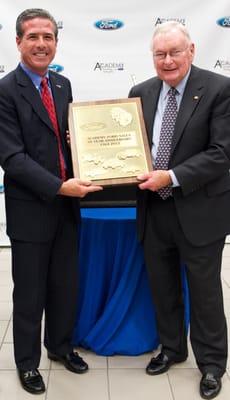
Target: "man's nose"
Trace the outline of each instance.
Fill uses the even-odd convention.
[[[171,53],[166,53],[166,55],[164,61],[164,62],[169,63],[171,63],[173,60],[170,54]]]
[[[45,46],[45,41],[43,37],[44,36],[39,36],[37,41],[37,45],[41,47]]]

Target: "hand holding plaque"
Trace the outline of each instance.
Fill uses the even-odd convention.
[[[69,105],[69,121],[70,139],[74,173],[75,177],[85,180],[90,180],[99,185],[116,185],[132,183],[137,183],[137,176],[152,170],[152,165],[150,152],[139,98],[73,103]]]

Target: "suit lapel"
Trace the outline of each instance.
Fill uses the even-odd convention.
[[[146,127],[150,147],[150,149],[152,145],[153,125],[153,124],[157,107],[159,95],[162,83],[158,78],[154,79],[153,83],[146,93],[142,98],[143,102],[143,110]]]
[[[175,151],[176,146],[180,139],[189,120],[195,111],[203,95],[204,87],[204,82],[200,78],[198,73],[199,69],[192,66],[191,72],[184,92],[177,118],[172,143],[171,154]]]
[[[39,93],[30,79],[19,66],[16,70],[16,76],[18,84],[20,87],[21,95],[30,103],[33,108],[35,112],[46,125],[54,132],[54,129],[46,110],[43,104]],[[63,104],[63,89],[62,85],[54,74],[50,73],[50,80],[54,102],[55,104],[56,112],[60,129],[60,131],[62,126]]]
[[[41,100],[41,99],[40,95],[38,91],[31,80],[21,68],[19,65],[16,71],[16,76],[17,82],[19,86],[21,94],[27,101],[33,107],[34,111],[47,126],[52,130],[54,130],[53,126],[48,115],[46,110]]]

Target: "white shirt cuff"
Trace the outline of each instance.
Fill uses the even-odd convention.
[[[169,172],[172,182],[172,187],[179,187],[180,185],[178,181],[174,172],[172,171],[174,170],[170,170],[167,172]]]

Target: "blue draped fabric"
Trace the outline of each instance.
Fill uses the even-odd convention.
[[[155,314],[144,264],[141,245],[137,241],[135,224],[136,212],[134,208],[95,208],[93,209],[82,209],[82,222],[80,240],[79,279],[80,283],[79,288],[78,313],[73,338],[73,344],[89,349],[100,355],[111,355],[115,354],[136,355],[155,349],[159,343],[155,319]],[[188,320],[188,307],[186,307]]]

